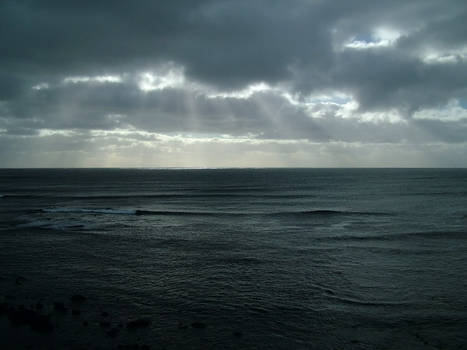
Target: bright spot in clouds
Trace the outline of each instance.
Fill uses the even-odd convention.
[[[246,88],[239,90],[227,92],[214,92],[207,95],[210,98],[227,98],[246,99],[250,98],[253,94],[273,90],[269,85],[263,82],[259,82],[261,83],[257,83],[249,85]]]
[[[459,63],[467,61],[467,46],[450,50],[437,50],[433,49],[431,50],[427,50],[422,57],[423,62],[427,64],[450,64]]]
[[[120,76],[116,75],[105,75],[103,76],[72,76],[64,78],[63,82],[66,84],[73,83],[73,84],[82,83],[118,83],[122,82],[122,78]]]
[[[458,100],[454,99],[449,101],[447,105],[436,108],[425,109],[415,112],[413,118],[421,120],[437,120],[447,122],[459,121],[463,120],[467,120],[467,109],[463,108]]]
[[[144,72],[139,75],[139,80],[138,84],[139,88],[143,91],[161,90],[169,88],[175,88],[184,86],[185,80],[184,71],[182,67],[170,67],[166,71],[160,70],[158,71]]]
[[[373,32],[367,40],[360,39],[356,36],[352,37],[344,46],[345,48],[356,49],[369,49],[374,48],[389,47],[393,45],[401,35],[401,33],[393,29],[385,28],[378,28]]]
[[[40,83],[38,84],[33,86],[32,89],[35,90],[40,90],[47,89],[49,88],[49,84],[47,83]]]

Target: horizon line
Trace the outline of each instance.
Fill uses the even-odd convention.
[[[250,170],[273,169],[467,169],[467,166],[453,166],[449,167],[429,166],[416,167],[394,166],[347,166],[343,167],[337,166],[328,166],[315,167],[309,166],[285,167],[281,166],[257,167],[251,166],[253,167],[0,167],[0,170],[87,170],[85,169],[96,170],[100,169],[105,170],[245,170],[252,169]]]

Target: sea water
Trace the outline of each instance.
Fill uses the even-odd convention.
[[[24,334],[36,345],[63,347],[78,345],[85,347],[112,348],[140,342],[155,348],[252,349],[378,349],[467,348],[467,170],[457,169],[41,169],[0,170],[0,297],[12,304],[43,303],[47,312],[54,314],[49,305],[58,300],[66,302],[71,294],[81,294],[88,298],[79,316],[52,316],[57,328],[52,334],[43,335],[11,327],[4,316],[1,322],[4,346],[25,341]],[[142,317],[152,320],[150,326],[132,333],[124,328],[127,319]],[[100,327],[104,309],[112,326],[123,327],[116,338],[109,338]]]

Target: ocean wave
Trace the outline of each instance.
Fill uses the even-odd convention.
[[[114,194],[88,195],[46,194],[14,194],[0,195],[0,197],[19,199],[49,199],[72,200],[108,200],[131,199],[137,200],[140,199],[162,199],[166,200],[177,199],[197,199],[199,200],[213,198],[228,198],[239,199],[243,198],[248,199],[263,199],[267,200],[272,199],[294,199],[313,198],[317,195],[307,194],[300,194],[278,193],[268,194],[246,193],[239,193],[228,192],[224,193],[169,193],[147,194]]]
[[[356,305],[363,306],[401,306],[414,304],[412,302],[394,301],[387,301],[365,300],[361,300],[353,298],[334,295],[329,295],[328,293],[327,297],[330,299],[333,299],[346,304]]]
[[[192,211],[172,211],[129,209],[100,208],[73,208],[66,207],[62,208],[47,208],[39,210],[44,213],[58,213],[91,214],[116,215],[132,215],[141,216],[145,215],[162,216],[173,216],[177,215],[184,216],[228,216],[245,215],[241,213],[225,212]]]
[[[418,239],[422,238],[433,239],[444,239],[448,238],[461,239],[467,239],[467,232],[463,231],[431,231],[426,232],[406,232],[390,234],[374,235],[350,235],[334,236],[320,237],[319,240],[346,241],[394,241],[412,239]]]
[[[68,208],[52,208],[42,209],[41,211],[45,213],[75,213],[98,214],[108,214],[135,215],[138,210],[130,209],[117,209],[105,208],[101,209],[97,208],[96,209],[92,208]]]
[[[45,197],[43,195],[25,194],[2,194],[4,195],[0,195],[0,198],[11,198],[26,199],[41,198]]]
[[[29,222],[17,225],[16,227],[21,228],[38,228],[43,229],[62,230],[85,229],[89,229],[91,226],[86,223],[82,222],[72,221],[61,221],[39,220],[35,220]]]
[[[400,194],[402,196],[424,196],[428,197],[433,196],[454,196],[452,195],[459,196],[463,196],[467,195],[466,191],[453,190],[451,191],[446,191],[432,192],[428,191],[420,192],[408,192]]]
[[[354,211],[338,210],[318,209],[315,210],[295,211],[287,211],[272,213],[272,215],[285,216],[289,215],[296,216],[296,215],[303,216],[319,216],[323,217],[332,216],[389,216],[393,214],[382,212],[370,212]]]
[[[270,216],[275,216],[279,217],[284,216],[300,216],[304,217],[309,216],[320,216],[324,217],[331,216],[367,216],[390,215],[389,213],[377,212],[342,211],[338,210],[321,210],[293,211],[267,212],[236,212],[214,211],[195,211],[173,210],[155,210],[112,208],[84,208],[62,207],[56,208],[48,208],[40,209],[39,212],[48,213],[102,214],[117,215],[134,215],[138,216],[145,215],[160,215],[158,216],[170,215],[174,216],[178,215],[197,216],[243,216],[247,215]]]

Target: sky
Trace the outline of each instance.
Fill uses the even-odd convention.
[[[467,2],[463,0],[320,1],[315,0],[219,0],[127,1],[1,0],[0,5],[0,167],[451,167],[467,167]]]

